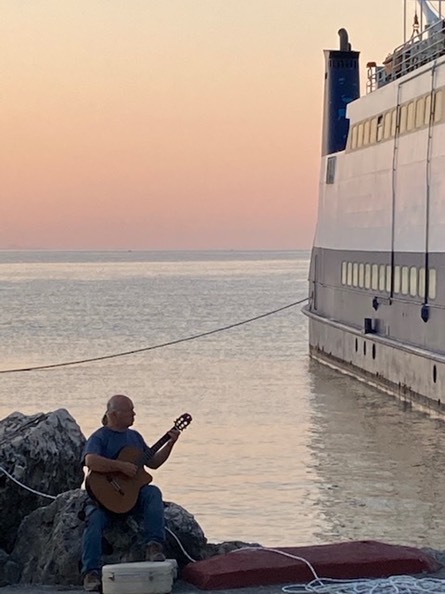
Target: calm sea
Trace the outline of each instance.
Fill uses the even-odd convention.
[[[62,407],[68,409],[87,436],[98,426],[107,399],[114,393],[126,393],[136,402],[136,426],[151,443],[166,432],[180,413],[189,412],[195,420],[183,435],[169,462],[154,475],[167,500],[175,501],[193,513],[211,542],[237,539],[269,545],[296,545],[354,539],[380,539],[388,542],[443,547],[445,528],[445,434],[443,422],[403,407],[398,401],[308,360],[307,323],[298,306],[270,317],[212,336],[130,356],[49,370],[0,375],[0,417],[17,410],[27,413],[46,412]],[[205,332],[267,312],[305,297],[309,252],[22,252],[0,251],[1,336],[0,347],[1,369],[58,363],[139,349]]]

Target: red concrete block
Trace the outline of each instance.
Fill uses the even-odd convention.
[[[441,567],[435,559],[416,548],[388,544],[375,541],[354,541],[342,543],[301,547],[286,547],[277,549],[286,553],[306,559],[313,567],[318,577],[323,578],[351,579],[356,578],[379,578],[405,574],[410,575],[436,571]],[[305,563],[268,550],[243,550],[224,555],[216,556],[206,560],[188,564],[184,569],[181,576],[183,580],[205,590],[233,588],[292,583],[306,583],[314,579],[314,575]]]

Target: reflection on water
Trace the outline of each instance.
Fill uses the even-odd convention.
[[[444,423],[412,410],[401,402],[386,396],[356,381],[341,375],[312,361],[310,369],[312,421],[310,444],[312,455],[310,466],[317,475],[318,499],[314,503],[319,511],[317,538],[323,541],[370,538],[402,543],[443,547],[444,521],[442,512],[445,502]]]
[[[203,339],[129,357],[46,371],[0,375],[0,416],[18,409],[27,414],[67,407],[87,436],[99,425],[107,398],[115,392],[126,392],[136,401],[136,426],[152,443],[171,427],[173,420],[184,411],[193,414],[193,423],[186,429],[170,461],[154,475],[167,500],[177,501],[195,515],[210,541],[238,539],[270,545],[308,544],[360,538],[442,547],[445,528],[442,515],[445,494],[444,423],[404,407],[396,400],[307,359],[307,322],[298,307],[249,325]],[[291,303],[307,295],[308,253],[192,254],[7,254],[0,254],[2,307],[0,353],[1,367],[45,364],[130,350],[218,328]]]

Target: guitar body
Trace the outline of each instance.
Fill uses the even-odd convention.
[[[136,476],[131,478],[124,474],[119,472],[107,473],[101,473],[93,471],[89,472],[86,479],[86,489],[90,496],[95,500],[103,507],[109,511],[118,514],[124,514],[130,512],[136,505],[140,489],[152,481],[152,477],[143,467],[139,467]],[[127,446],[122,449],[119,454],[117,459],[119,460],[133,463],[139,466],[143,453],[136,447]]]

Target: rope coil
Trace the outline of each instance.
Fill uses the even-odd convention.
[[[397,594],[445,594],[445,579],[427,577],[419,578],[407,575],[393,576],[387,578],[373,579],[341,579],[320,578],[312,565],[307,559],[277,549],[264,547],[244,547],[231,551],[235,553],[245,550],[253,550],[271,552],[300,561],[307,565],[314,577],[310,583],[282,586],[281,591],[285,594]]]

